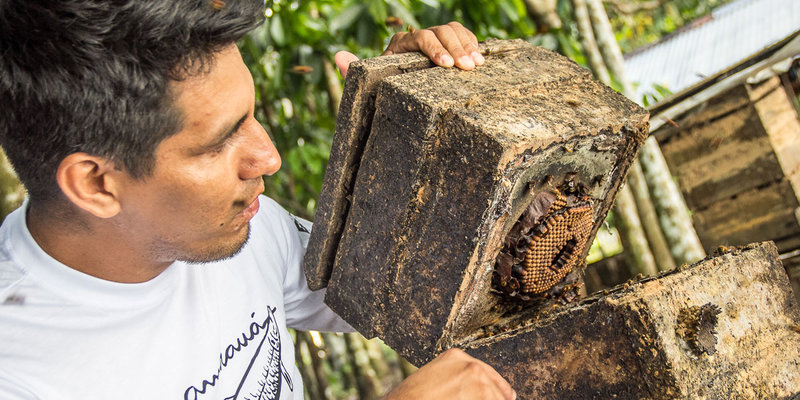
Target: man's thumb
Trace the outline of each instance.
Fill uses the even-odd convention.
[[[343,78],[346,76],[350,63],[358,60],[358,57],[351,53],[346,51],[339,51],[334,55],[334,60]]]

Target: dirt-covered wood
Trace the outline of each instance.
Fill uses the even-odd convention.
[[[800,392],[800,312],[774,244],[768,242],[737,249],[727,249],[725,254],[709,258],[690,267],[672,271],[657,277],[623,285],[604,293],[599,293],[566,310],[544,317],[534,324],[524,324],[517,329],[464,343],[468,353],[492,365],[509,380],[521,399],[555,398],[564,399],[757,399],[777,399],[792,398]]]
[[[589,73],[564,57],[521,41],[495,41],[483,45],[487,63],[473,71],[438,68],[404,70],[402,65],[392,64],[397,74],[386,77],[358,95],[375,102],[363,144],[355,140],[334,146],[343,150],[348,163],[330,166],[325,186],[338,188],[322,200],[344,203],[334,218],[342,234],[337,236],[324,220],[317,219],[311,239],[335,245],[335,258],[310,246],[306,266],[310,281],[325,282],[328,266],[332,264],[326,302],[365,336],[378,336],[414,363],[421,363],[508,315],[535,315],[538,310],[573,301],[579,285],[578,275],[589,244],[603,220],[647,130],[647,112],[591,78]],[[373,75],[369,71],[403,59],[418,62],[419,58],[399,56],[374,65],[369,59],[351,67],[364,68],[360,80]],[[347,107],[362,100],[350,99],[343,103],[340,121],[367,121],[359,114],[368,110]],[[563,282],[536,283],[557,276]],[[340,182],[352,179],[350,192]],[[539,263],[540,258],[552,257],[553,263]],[[367,88],[363,83],[353,83],[352,88]],[[586,221],[580,218],[590,208]],[[328,177],[339,182],[329,185]]]

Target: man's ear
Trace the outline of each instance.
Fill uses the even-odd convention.
[[[116,179],[119,173],[112,162],[105,158],[93,156],[86,153],[71,153],[61,161],[57,171],[57,183],[66,197],[78,207],[100,218],[109,218],[115,216],[121,209]]]

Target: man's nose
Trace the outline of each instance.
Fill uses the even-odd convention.
[[[243,180],[247,180],[259,177],[263,175],[271,175],[278,171],[281,165],[281,158],[278,152],[264,128],[255,119],[251,119],[241,129],[247,129],[246,138],[242,144],[242,154],[239,167],[239,177]]]

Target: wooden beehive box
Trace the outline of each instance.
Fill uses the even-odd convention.
[[[425,363],[444,349],[532,323],[541,310],[574,298],[576,277],[595,232],[604,219],[632,161],[648,130],[648,112],[593,79],[587,71],[561,56],[521,41],[494,41],[481,45],[487,63],[471,72],[434,67],[421,55],[400,55],[360,61],[350,66],[328,169],[304,265],[311,289],[327,287],[326,302],[366,337],[378,336],[413,363]]]
[[[514,387],[520,399],[647,399],[651,400],[700,399],[796,399],[800,394],[800,311],[773,243],[767,242],[726,250],[727,252],[686,267],[613,288],[604,293],[596,293],[575,306],[558,311],[534,324],[467,343],[463,346],[468,353],[495,367]]]
[[[800,188],[800,119],[778,76],[756,85],[747,84],[735,87],[676,119],[676,125],[668,124],[654,132],[672,173],[676,177],[693,216],[693,221],[702,244],[709,252],[721,245],[740,245],[761,240],[774,240],[781,253],[800,247],[800,224],[798,217]]]

